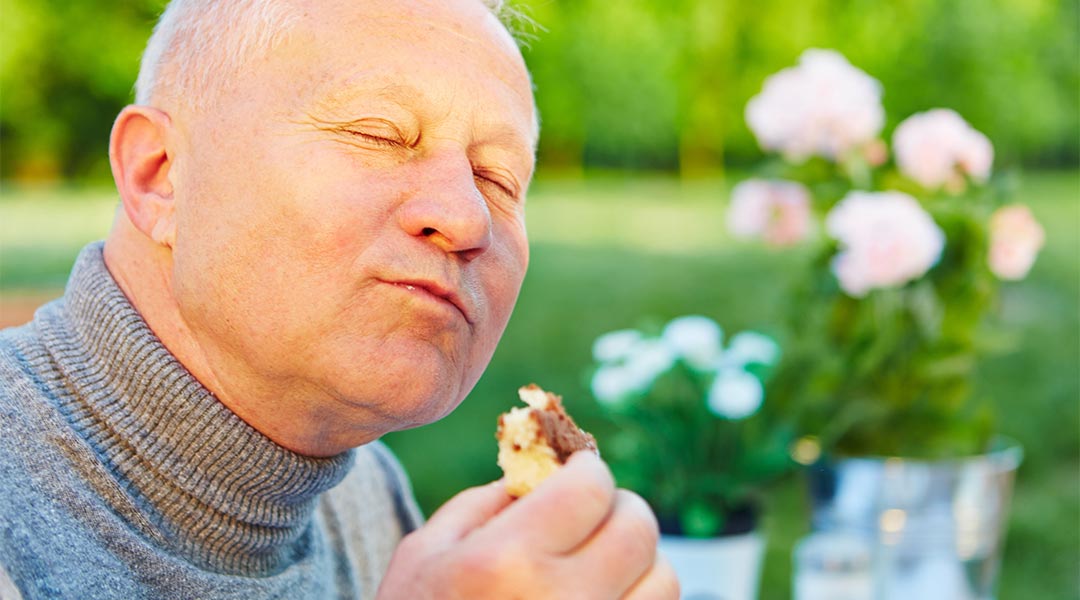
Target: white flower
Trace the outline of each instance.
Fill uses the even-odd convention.
[[[739,333],[731,339],[728,350],[724,353],[725,359],[725,364],[741,367],[751,363],[773,366],[779,358],[780,352],[778,344],[768,336],[755,332],[749,331]]]
[[[636,345],[633,352],[627,359],[624,364],[640,382],[639,389],[643,390],[652,385],[656,378],[668,370],[674,365],[676,357],[673,351],[661,340],[648,339],[642,341]]]
[[[764,390],[760,381],[754,376],[741,369],[723,369],[718,374],[708,392],[707,403],[710,410],[719,417],[735,420],[743,419],[752,415],[760,408],[764,397]]]
[[[803,53],[798,66],[782,70],[766,79],[762,92],[749,101],[746,111],[748,125],[764,149],[778,151],[791,160],[801,160],[814,155],[837,159],[875,139],[884,126],[884,110],[881,103],[881,87],[879,82],[849,63],[843,55],[833,50],[810,49]]]
[[[985,181],[989,176],[993,160],[993,148],[987,137],[973,128],[955,111],[948,109],[935,109],[913,115],[898,125],[893,136],[893,143],[897,164],[901,172],[928,189],[936,189],[944,185],[962,188],[963,183],[962,174],[966,174],[979,181]]]
[[[600,336],[594,343],[593,352],[596,359],[603,364],[594,374],[590,386],[594,396],[603,403],[611,404],[620,402],[630,395],[647,391],[657,378],[673,366],[675,359],[673,351],[661,340],[644,338],[641,333],[635,330],[619,330]]]
[[[600,402],[604,404],[617,404],[631,394],[636,392],[640,385],[640,378],[623,365],[606,365],[599,368],[593,375],[590,386],[593,396]]]
[[[832,268],[845,292],[854,297],[864,296],[871,289],[902,285],[925,274],[940,258],[945,242],[944,234],[929,215],[912,196],[898,192],[851,192],[832,209],[826,218],[826,231],[840,242],[841,251],[833,258]]]
[[[732,192],[731,203],[727,216],[729,230],[738,237],[749,238],[760,237],[773,246],[788,246],[803,240],[810,230],[810,193],[804,186],[796,182],[775,180],[749,179],[736,185]]]
[[[610,332],[602,335],[595,340],[592,349],[594,359],[600,362],[612,362],[622,360],[631,354],[636,344],[642,340],[642,334],[638,331],[629,329]]]
[[[721,347],[722,330],[716,322],[704,316],[693,315],[680,317],[672,320],[665,326],[661,338],[675,355],[684,359],[691,367],[701,370],[708,369],[712,367],[720,355]]]
[[[991,271],[998,277],[1005,280],[1018,280],[1026,277],[1045,241],[1045,231],[1036,220],[1027,206],[1019,204],[1014,204],[998,208],[991,217],[989,226],[990,248],[988,260]]]

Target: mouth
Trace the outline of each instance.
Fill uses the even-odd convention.
[[[384,281],[387,283],[423,298],[449,306],[459,313],[469,325],[473,324],[472,316],[466,305],[460,296],[450,288],[432,281],[418,280],[402,280],[398,281]]]

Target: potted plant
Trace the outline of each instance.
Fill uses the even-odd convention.
[[[661,549],[677,569],[685,595],[745,599],[755,598],[765,543],[756,527],[761,488],[791,468],[788,447],[791,439],[784,430],[773,427],[770,412],[764,409],[764,383],[779,358],[779,347],[770,337],[754,332],[741,332],[724,343],[722,330],[716,322],[704,316],[682,316],[655,330],[624,329],[599,336],[593,346],[592,394],[616,425],[617,433],[602,446],[619,483],[640,493],[652,506],[660,519],[662,534]]]
[[[1013,472],[1021,459],[1018,446],[998,440],[990,400],[972,394],[972,373],[980,356],[998,339],[991,319],[1002,281],[1023,279],[1043,244],[1044,232],[1025,205],[1009,202],[1009,180],[992,174],[993,148],[989,140],[951,109],[933,109],[907,117],[893,131],[891,156],[881,134],[885,121],[879,83],[831,50],[808,50],[797,65],[773,75],[747,106],[747,123],[770,156],[756,177],[739,183],[733,191],[728,215],[730,229],[738,236],[759,238],[774,246],[813,243],[813,260],[791,298],[788,350],[769,394],[801,435],[792,452],[798,461],[810,465],[815,529],[851,529],[865,535],[876,551],[876,597],[989,597],[1002,541],[1001,529]]]

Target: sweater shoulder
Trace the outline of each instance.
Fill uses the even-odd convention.
[[[381,442],[376,441],[356,449],[354,466],[340,484],[327,493],[332,498],[350,503],[361,501],[368,505],[368,509],[378,506],[384,520],[393,524],[393,528],[399,530],[398,536],[404,536],[420,526],[423,519],[414,497],[411,485],[407,475],[392,451]]]
[[[48,397],[53,384],[47,375],[51,368],[51,358],[40,339],[35,322],[31,322],[21,326],[0,330],[0,418],[8,419],[17,417],[23,413],[17,407],[34,398]]]
[[[353,574],[363,590],[376,590],[388,566],[393,552],[402,538],[420,526],[422,519],[405,472],[389,449],[380,442],[372,442],[355,450],[355,464],[343,481],[324,495],[319,508],[320,518],[326,526],[331,545],[335,547],[339,556],[345,557],[348,564],[342,568]]]

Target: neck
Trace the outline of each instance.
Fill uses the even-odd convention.
[[[202,339],[185,321],[174,291],[172,249],[156,243],[136,229],[121,212],[105,245],[104,258],[108,270],[126,297],[173,356],[224,405],[251,426],[282,447],[307,456],[326,458],[379,438],[379,432],[359,433],[344,420],[323,413],[323,407],[336,405],[322,390],[305,388],[292,381],[278,381],[254,372],[246,361]]]
[[[58,400],[60,411],[128,496],[149,519],[150,534],[191,560],[215,571],[251,575],[275,573],[307,546],[311,519],[320,494],[341,481],[353,461],[351,452],[328,458],[310,458],[282,447],[242,420],[207,389],[165,348],[121,291],[103,263],[100,247],[92,245],[79,256],[62,303],[49,305],[36,316],[43,341],[63,379],[64,396]],[[132,523],[140,527],[146,522],[141,516]]]
[[[108,270],[126,297],[169,351],[208,389],[220,399],[224,398],[224,389],[206,354],[197,342],[193,333],[181,317],[180,310],[173,293],[172,260],[172,249],[155,243],[136,229],[121,212],[104,247],[104,260]]]

